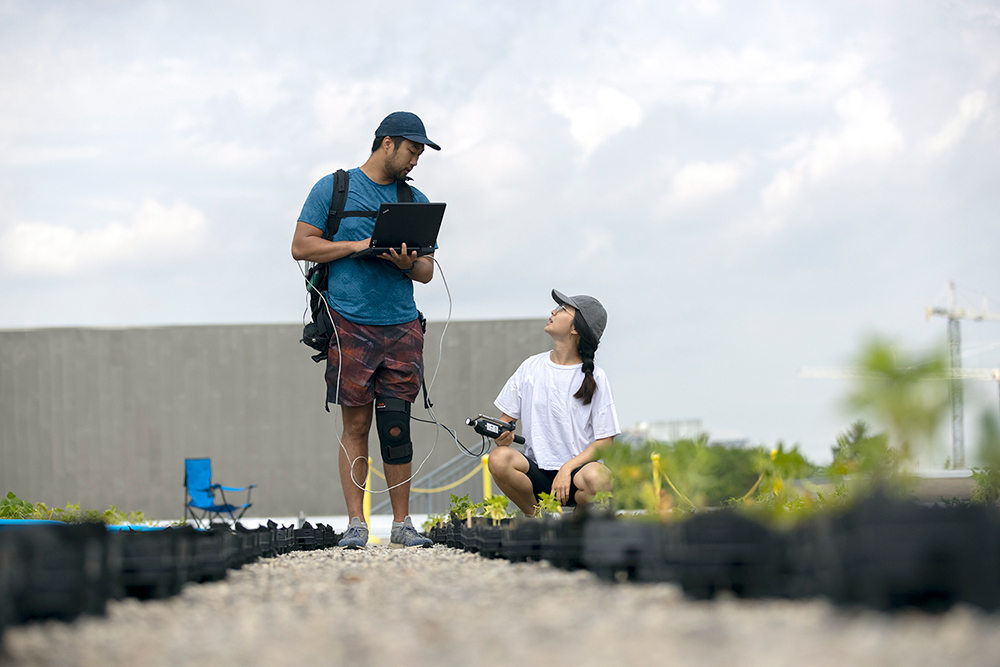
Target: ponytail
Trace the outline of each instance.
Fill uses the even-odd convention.
[[[594,378],[594,357],[599,343],[595,341],[586,323],[577,311],[574,317],[574,325],[579,335],[578,352],[582,360],[582,370],[584,377],[582,384],[573,397],[580,399],[584,405],[589,405],[597,388],[597,384]]]

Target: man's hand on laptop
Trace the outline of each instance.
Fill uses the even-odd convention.
[[[390,248],[389,253],[382,253],[379,257],[393,262],[399,268],[404,271],[412,269],[417,257],[417,252],[407,253],[407,247],[404,242],[401,246],[401,251],[397,252],[394,248]]]

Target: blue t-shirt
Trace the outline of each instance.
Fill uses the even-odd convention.
[[[389,325],[412,321],[418,316],[413,294],[413,281],[391,262],[378,258],[357,259],[346,257],[330,262],[328,288],[325,294],[330,307],[352,322],[371,325]],[[369,179],[360,168],[349,169],[349,188],[345,210],[362,210],[377,211],[381,203],[398,202],[396,182],[383,186]],[[314,185],[303,206],[299,220],[325,231],[333,192],[333,174],[322,178]],[[332,241],[356,241],[368,238],[372,235],[376,218],[372,217],[345,217],[341,219],[339,228]],[[412,187],[413,202],[428,202],[427,196]]]

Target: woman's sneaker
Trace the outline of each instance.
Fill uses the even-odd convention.
[[[353,517],[343,537],[338,544],[339,547],[350,549],[361,549],[366,547],[369,537],[367,524],[363,522],[359,517]]]
[[[410,518],[408,515],[403,522],[393,522],[391,531],[390,542],[390,548],[431,547],[434,541],[420,535],[413,526]]]

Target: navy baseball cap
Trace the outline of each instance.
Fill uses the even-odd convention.
[[[423,124],[419,117],[411,112],[399,111],[390,114],[383,120],[375,133],[375,138],[388,137],[401,137],[430,147],[436,150],[440,150],[439,146],[428,138]]]

